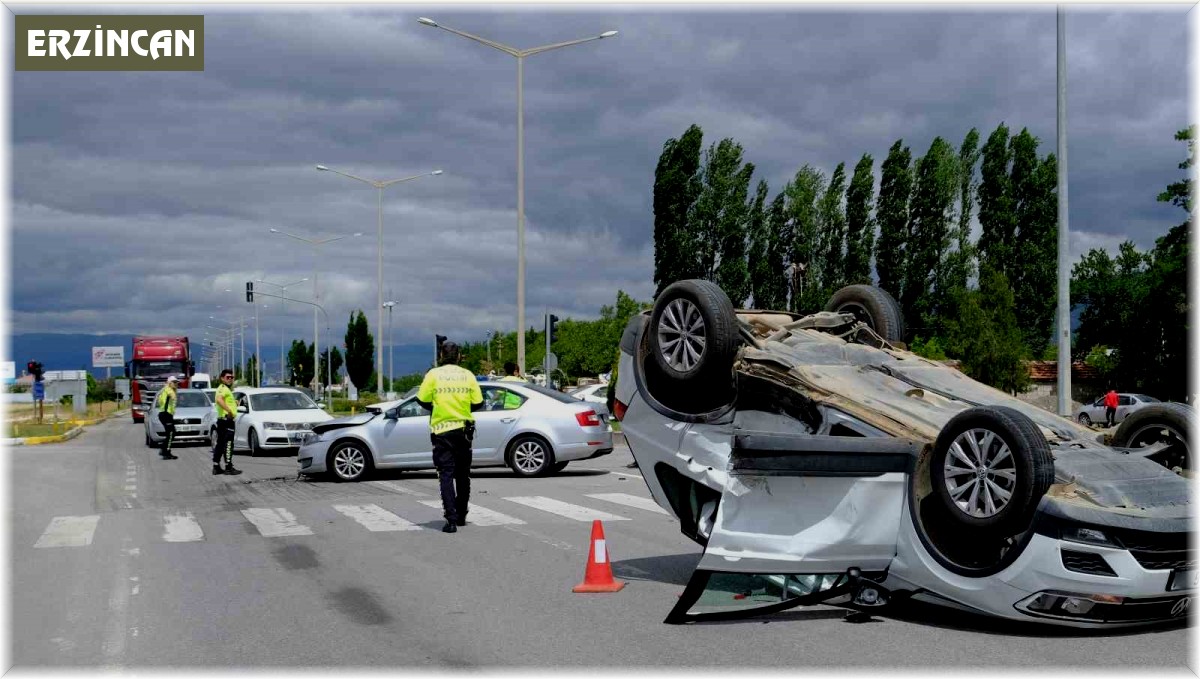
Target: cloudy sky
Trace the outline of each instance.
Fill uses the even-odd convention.
[[[871,152],[878,168],[892,142],[902,137],[918,157],[939,134],[957,146],[972,126],[985,137],[1001,122],[1041,138],[1040,154],[1054,151],[1056,129],[1056,24],[1050,6],[892,8],[845,11],[799,6],[758,9],[589,6],[573,10],[475,9],[451,5],[323,7],[89,5],[69,8],[9,4],[14,13],[204,13],[206,70],[196,73],[12,73],[10,93],[11,332],[117,333],[182,332],[199,338],[210,315],[226,320],[254,312],[243,295],[246,280],[308,281],[288,293],[310,301],[314,272],[339,341],[351,309],[364,308],[376,323],[377,190],[314,167],[319,164],[382,181],[440,169],[445,173],[390,187],[384,193],[384,291],[395,300],[396,343],[427,342],[435,332],[466,340],[480,340],[489,329],[513,330],[516,324],[516,58],[416,21],[420,16],[521,49],[619,30],[620,36],[529,57],[524,77],[527,241],[527,323],[538,324],[545,308],[563,317],[592,318],[622,290],[641,300],[652,296],[653,170],[664,142],[696,122],[708,143],[732,136],[775,194],[803,163],[826,171]],[[1172,136],[1188,124],[1188,4],[1141,8],[1106,5],[1068,9],[1070,226],[1072,257],[1128,239],[1145,249],[1184,215],[1154,199],[1179,176],[1185,147]],[[311,341],[312,314],[268,300],[260,321],[277,338],[280,327]],[[268,231],[273,228],[311,238],[364,234],[315,248]]]

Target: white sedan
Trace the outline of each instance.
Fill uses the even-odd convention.
[[[334,419],[304,393],[295,389],[283,387],[243,387],[234,391],[238,414],[235,424],[234,450],[248,450],[252,457],[269,450],[296,449],[315,424]]]

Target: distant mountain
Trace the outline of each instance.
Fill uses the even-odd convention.
[[[33,360],[42,362],[46,370],[72,370],[87,369],[97,378],[105,377],[108,369],[91,367],[91,347],[106,346],[125,346],[126,361],[130,358],[132,335],[108,335],[31,333],[10,336],[10,360],[16,362],[17,376],[21,375],[27,362]],[[423,373],[431,366],[433,349],[431,344],[396,345],[394,349],[395,373],[397,377],[415,373]],[[265,367],[269,373],[278,371],[278,345],[263,348]],[[385,375],[390,364],[387,346],[384,346]],[[123,375],[123,368],[111,368],[112,374],[115,378]]]

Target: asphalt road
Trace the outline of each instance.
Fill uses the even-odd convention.
[[[94,427],[70,443],[10,449],[11,655],[17,668],[366,668],[426,670],[569,669],[573,670],[811,668],[820,670],[914,668],[1055,668],[1152,671],[1157,676],[1188,673],[1188,629],[1181,627],[1130,632],[1078,631],[992,621],[939,608],[911,604],[864,623],[846,622],[843,609],[821,606],[741,621],[672,626],[662,624],[699,558],[700,548],[680,534],[676,521],[638,502],[649,494],[623,446],[606,458],[573,464],[558,476],[524,480],[503,469],[474,472],[472,523],[453,535],[442,534],[436,479],[432,472],[384,473],[358,485],[297,479],[295,456],[235,460],[247,473],[239,477],[211,476],[207,448],[181,448],[178,461],[163,461],[142,443],[142,426],[118,419]],[[613,594],[574,594],[570,589],[584,578],[591,520],[600,510],[615,576],[628,586]]]

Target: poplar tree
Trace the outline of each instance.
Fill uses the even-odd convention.
[[[817,260],[819,264],[818,278],[819,282],[819,304],[823,309],[824,301],[837,289],[841,286],[844,279],[845,257],[844,249],[846,238],[846,218],[842,203],[846,189],[845,163],[838,163],[820,199],[818,209],[818,238],[819,250]]]
[[[937,315],[940,295],[946,292],[946,257],[949,244],[952,209],[958,186],[957,160],[950,145],[940,137],[935,137],[926,155],[918,161],[910,211],[909,247],[907,253],[902,295],[900,301],[905,317],[914,329],[931,326]]]
[[[701,128],[693,123],[679,139],[672,138],[665,143],[656,168],[653,195],[654,227],[654,281],[657,287],[656,294],[673,282],[692,276],[695,269],[693,237],[689,229],[688,216],[700,188],[698,175],[703,134]]]
[[[870,267],[874,241],[874,225],[870,213],[874,190],[873,159],[869,154],[863,154],[855,167],[851,181],[846,194],[846,211],[847,225],[844,282],[848,284],[868,284],[872,283]]]
[[[771,294],[769,290],[779,275],[779,268],[772,268],[771,255],[771,241],[765,203],[768,191],[767,183],[761,179],[757,184],[755,195],[750,206],[747,219],[747,234],[750,242],[748,260],[750,291],[753,299],[752,306],[759,308],[774,308],[770,306],[763,306],[764,301],[770,301]]]
[[[781,191],[772,201],[766,215],[767,245],[767,270],[764,274],[766,283],[761,286],[762,297],[755,296],[755,306],[761,309],[783,310],[788,308],[788,298],[789,284],[785,268],[790,254],[793,230],[787,214],[785,193]]]
[[[805,313],[814,312],[823,307],[824,303],[816,274],[821,265],[819,259],[818,224],[818,199],[823,194],[826,183],[823,173],[806,164],[796,174],[793,180],[787,187],[787,215],[791,223],[792,238],[788,263],[800,271],[795,277],[796,287],[793,292],[789,310]]]
[[[1011,141],[1013,167],[1010,179],[1013,195],[1013,210],[1016,223],[1014,256],[1010,263],[1010,273],[1018,321],[1024,340],[1032,355],[1040,357],[1049,344],[1054,324],[1054,312],[1057,305],[1057,162],[1053,153],[1040,161],[1037,156],[1038,140],[1025,129]]]
[[[981,234],[977,244],[981,269],[986,264],[1008,277],[1015,236],[1015,218],[1012,211],[1012,192],[1010,186],[1009,164],[1010,160],[1009,129],[1002,122],[990,135],[982,150],[981,179],[978,191]]]
[[[356,388],[363,390],[368,389],[370,379],[374,370],[375,346],[373,337],[370,333],[366,317],[362,310],[351,312],[344,340],[346,351],[345,358],[347,375]]]
[[[906,235],[909,219],[909,205],[912,186],[911,151],[898,139],[892,146],[881,167],[881,178],[879,195],[876,207],[876,218],[880,231],[876,259],[876,269],[879,280],[879,286],[898,299],[902,296],[902,284],[906,263]]]
[[[979,135],[977,129],[973,128],[967,133],[960,147],[958,156],[959,186],[959,201],[958,222],[952,238],[956,248],[947,255],[947,285],[952,288],[965,289],[974,271],[975,248],[970,239],[970,226],[974,203],[974,195],[978,184],[975,178],[975,168],[978,163],[980,153],[978,149]]]

